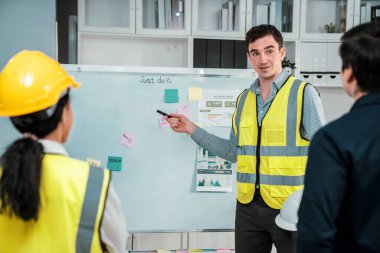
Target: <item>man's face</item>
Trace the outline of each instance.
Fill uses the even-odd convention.
[[[281,73],[282,69],[282,61],[285,56],[285,48],[280,49],[278,43],[274,39],[272,35],[267,35],[267,36],[260,38],[249,44],[248,49],[248,53],[247,55],[250,62],[254,69],[257,73],[260,79],[273,80],[277,75]]]

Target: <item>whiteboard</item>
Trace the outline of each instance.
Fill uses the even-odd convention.
[[[233,174],[233,191],[213,193],[209,192],[196,192],[196,145],[188,135],[173,132],[170,128],[164,129],[160,127],[158,109],[168,112],[176,112],[178,103],[164,103],[164,89],[179,89],[179,102],[189,104],[192,109],[192,120],[197,123],[197,102],[188,102],[188,87],[201,87],[205,90],[242,90],[250,86],[254,79],[250,70],[235,71],[231,70],[210,70],[206,71],[200,70],[149,68],[129,68],[82,66],[68,65],[64,67],[83,85],[71,93],[72,106],[74,113],[74,123],[68,142],[64,145],[71,157],[83,160],[87,158],[101,160],[102,167],[106,166],[108,156],[122,156],[122,170],[112,172],[112,183],[121,200],[129,232],[154,231],[193,231],[213,229],[234,229],[236,198],[235,172]],[[10,124],[8,118],[0,118],[0,151],[19,135]],[[127,148],[118,143],[124,131],[132,134],[135,139],[133,147]],[[206,129],[219,136],[229,138],[230,127],[206,127]]]

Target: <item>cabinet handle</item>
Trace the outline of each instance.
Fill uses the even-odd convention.
[[[321,75],[316,75],[317,78],[320,79],[324,76]]]
[[[330,75],[331,80],[332,79],[335,79],[336,77],[336,75]]]
[[[309,78],[309,75],[303,75],[304,78]]]

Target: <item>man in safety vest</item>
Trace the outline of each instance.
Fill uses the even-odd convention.
[[[232,122],[232,128],[229,140],[220,138],[207,132],[182,115],[176,114],[169,114],[173,117],[167,119],[174,131],[189,134],[196,143],[218,156],[233,162],[237,162],[237,201],[235,227],[235,246],[238,253],[262,253],[270,252],[273,242],[279,253],[292,252],[293,246],[291,232],[283,230],[275,225],[275,218],[279,212],[285,199],[295,191],[303,187],[303,182],[307,157],[309,141],[313,135],[325,122],[324,114],[319,94],[313,86],[295,78],[282,68],[282,61],[285,56],[285,50],[281,33],[273,25],[260,25],[252,28],[246,33],[247,57],[258,76],[251,86],[240,94]]]
[[[13,253],[36,252],[43,253],[60,252],[64,253],[115,252],[124,252],[126,244],[127,232],[120,202],[110,183],[110,170],[89,166],[88,163],[70,158],[62,144],[66,142],[72,126],[73,116],[69,98],[70,88],[76,88],[80,85],[63,69],[59,63],[40,52],[25,50],[15,55],[6,65],[0,75],[0,116],[9,116],[15,128],[24,135],[8,146],[0,161],[0,253]]]

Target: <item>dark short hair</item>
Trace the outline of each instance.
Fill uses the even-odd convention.
[[[357,80],[358,85],[363,92],[380,92],[380,22],[372,22],[370,23],[365,23],[354,27],[344,34],[341,39],[342,43],[340,47],[340,55],[342,59],[342,70],[351,67],[354,75]]]
[[[279,47],[279,48],[283,48],[283,39],[282,35],[278,29],[275,26],[267,24],[263,24],[261,25],[255,26],[250,29],[246,34],[245,38],[247,51],[248,53],[249,48],[249,44],[259,39],[269,35],[273,36],[274,40],[278,43]]]

